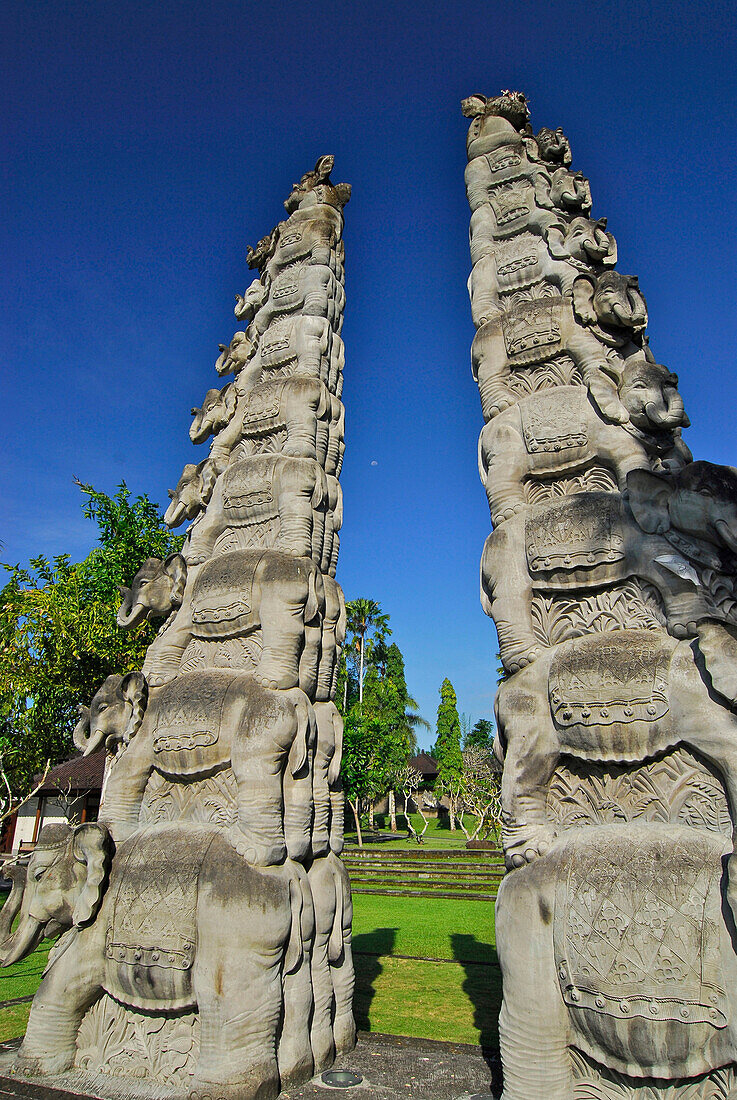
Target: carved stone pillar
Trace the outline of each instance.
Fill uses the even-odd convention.
[[[571,1100],[575,1096],[644,1096],[646,1090],[703,1097],[730,1095],[734,1082],[737,960],[731,938],[737,879],[732,837],[737,805],[737,557],[737,470],[694,461],[680,434],[689,425],[673,372],[658,362],[645,335],[648,311],[636,277],[618,272],[616,243],[604,219],[594,220],[589,182],[571,167],[571,147],[561,129],[532,132],[525,96],[505,91],[498,97],[471,96],[462,106],[470,121],[466,183],[471,215],[472,363],[485,423],[479,439],[479,469],[494,525],[482,555],[482,604],[496,625],[505,677],[496,699],[497,737],[504,760],[502,787],[504,851],[508,872],[498,896],[496,928],[505,989],[500,1024],[506,1100]]]

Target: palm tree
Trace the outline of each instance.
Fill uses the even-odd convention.
[[[347,629],[353,636],[352,641],[358,651],[359,661],[358,687],[359,691],[359,704],[363,703],[363,689],[365,666],[366,637],[369,631],[373,630],[375,643],[381,643],[392,633],[389,624],[389,617],[383,613],[379,604],[374,600],[359,598],[346,603],[347,619]]]

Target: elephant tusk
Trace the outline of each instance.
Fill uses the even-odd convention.
[[[29,915],[24,918],[14,934],[3,944],[0,950],[0,966],[7,967],[25,957],[33,951],[43,937],[44,929],[44,924]]]

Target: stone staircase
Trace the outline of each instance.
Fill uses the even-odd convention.
[[[503,857],[500,850],[426,849],[389,851],[346,847],[341,856],[349,872],[353,894],[359,893],[409,897],[428,897],[475,900],[494,900],[504,871]]]

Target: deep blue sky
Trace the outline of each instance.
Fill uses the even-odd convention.
[[[3,160],[0,188],[0,343],[4,380],[2,558],[20,562],[37,553],[85,555],[95,532],[83,519],[73,475],[109,492],[120,481],[162,503],[185,463],[205,456],[188,442],[189,409],[216,383],[213,359],[235,329],[232,300],[250,281],[244,250],[280,220],[289,186],[324,152],[336,153],[335,179],[353,183],[345,234],[347,265],[345,519],[338,576],[348,597],[371,596],[383,605],[406,657],[409,687],[433,724],[441,679],[450,676],[463,710],[475,718],[490,714],[495,685],[495,635],[478,602],[478,562],[490,519],[476,471],[476,440],[482,421],[468,363],[472,329],[466,290],[468,213],[463,186],[466,126],[458,102],[474,91],[524,90],[531,102],[534,127],[563,125],[572,142],[575,166],[591,178],[595,216],[606,215],[618,240],[621,271],[638,274],[649,304],[651,344],[658,358],[677,371],[693,426],[686,438],[697,457],[735,462],[735,196],[736,20],[734,4],[625,2],[339,3],[127,2],[5,2],[0,8],[0,77]]]

